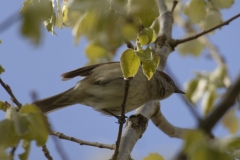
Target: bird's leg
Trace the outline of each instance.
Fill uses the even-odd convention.
[[[117,115],[106,109],[102,109],[103,111],[117,118],[120,124],[121,123],[125,123],[126,121],[125,120],[123,121],[121,117],[122,116]],[[125,116],[124,119],[129,117]]]

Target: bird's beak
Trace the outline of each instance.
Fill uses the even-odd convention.
[[[186,93],[182,91],[176,87],[174,94],[175,93],[185,94]]]

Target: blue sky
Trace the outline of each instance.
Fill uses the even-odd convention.
[[[75,85],[81,78],[76,78],[69,81],[62,82],[60,74],[83,66],[88,62],[84,52],[87,42],[84,38],[77,47],[73,45],[73,37],[70,29],[64,28],[61,30],[56,30],[57,36],[52,35],[43,29],[43,38],[41,44],[37,47],[21,36],[19,31],[20,23],[18,21],[0,34],[0,38],[3,42],[0,46],[0,63],[7,71],[0,76],[6,83],[10,85],[15,95],[22,104],[31,103],[30,91],[36,91],[41,99],[64,91]],[[115,142],[117,136],[118,128],[117,120],[115,118],[103,116],[89,107],[79,105],[75,105],[49,114],[48,117],[55,131],[62,132],[67,135],[76,137],[83,140],[111,144]],[[209,36],[212,42],[217,45],[220,52],[225,58],[231,78],[235,79],[239,73],[240,69],[240,18],[239,18]],[[156,152],[163,155],[166,160],[175,155],[181,147],[183,141],[175,138],[170,138],[158,129],[149,120],[149,125],[144,135],[137,143],[132,153],[133,159],[141,159],[146,156],[151,152]],[[175,51],[169,56],[168,63],[169,67],[177,78],[181,85],[179,88],[183,88],[185,82],[194,77],[194,71],[201,70],[211,71],[216,68],[216,63],[207,58],[208,51],[205,50],[199,58],[195,58],[191,56],[183,57]],[[177,94],[176,94],[165,100],[161,101],[162,111],[166,118],[174,125],[179,127],[192,128],[196,127],[196,121],[187,108],[182,102]],[[82,159],[87,160],[104,159],[113,153],[109,150],[86,146],[81,146],[75,143],[69,141],[59,140],[70,160]],[[0,14],[0,23],[13,13],[20,9],[22,4],[22,1],[6,0],[0,2],[1,7]],[[221,11],[225,20],[239,13],[240,1],[236,1],[234,5],[231,9]],[[45,158],[40,147],[36,147],[35,142],[33,142],[29,159],[41,160]],[[59,155],[55,149],[52,137],[50,137],[47,145],[54,159],[60,159]],[[214,129],[214,133],[218,136],[226,136],[230,133],[219,123]],[[0,87],[0,100],[10,102],[10,98],[3,88]],[[181,29],[175,26],[173,32],[173,38],[179,38],[184,34]],[[120,53],[127,47],[124,46],[119,49],[115,60],[119,59]],[[5,113],[0,111],[0,120],[4,119]],[[17,153],[23,152],[20,146],[18,147]],[[131,115],[131,112],[126,115]]]

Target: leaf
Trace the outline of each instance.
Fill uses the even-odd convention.
[[[5,150],[6,149],[0,146],[0,159],[3,160],[12,160],[12,158],[8,155],[7,154]]]
[[[184,12],[193,23],[197,23],[204,19],[206,15],[206,8],[205,10],[206,4],[204,0],[189,0],[184,9]]]
[[[214,85],[212,88],[207,90],[204,95],[202,101],[202,110],[204,114],[204,116],[206,116],[213,110],[215,101],[217,97],[216,88],[215,90]]]
[[[0,40],[0,44],[2,44],[2,40]]]
[[[88,57],[90,61],[94,63],[98,63],[101,62],[101,59],[105,58],[108,52],[107,51],[107,50],[98,44],[96,43],[90,43],[86,48],[85,52],[87,57]]]
[[[189,54],[196,57],[199,56],[202,51],[204,46],[203,45],[200,41],[201,40],[196,39],[194,40],[193,40],[186,42],[182,44],[178,47],[178,51],[182,54],[181,55],[185,56]],[[185,36],[183,37],[189,37],[195,33],[190,33]]]
[[[137,34],[138,32],[136,27],[132,24],[124,24],[121,29],[123,37],[127,40],[135,40],[137,38]]]
[[[5,73],[5,70],[0,64],[0,73],[1,75],[4,71]]]
[[[132,14],[137,18],[139,18],[144,27],[150,27],[155,19],[159,16],[159,10],[157,6],[157,4],[155,0],[128,0],[128,4],[127,5],[128,11]]]
[[[198,84],[199,82],[199,78],[191,80],[190,81],[186,83],[184,87],[185,89],[186,97],[190,102],[194,103],[192,99],[192,95],[194,94],[197,89]]]
[[[128,49],[124,51],[121,56],[120,61],[121,69],[123,73],[124,78],[127,78],[134,77],[138,71],[140,63],[140,59],[136,56],[134,50],[132,49]]]
[[[229,130],[231,134],[236,134],[239,129],[239,121],[236,115],[235,110],[236,109],[230,109],[223,117],[222,122],[223,126]]]
[[[151,28],[145,28],[138,34],[138,38],[137,36],[139,42],[140,42],[141,45],[145,45],[153,42],[156,40],[156,36],[155,31]]]
[[[209,29],[222,23],[222,16],[220,12],[217,8],[212,7],[207,9],[207,13],[205,19],[201,21],[198,25],[200,28],[200,29],[205,30]]]
[[[67,2],[65,2],[62,10],[63,16],[63,23],[66,24],[68,20],[68,6]]]
[[[14,122],[11,120],[7,119],[0,121],[0,147],[6,148],[15,146],[17,143],[18,145],[18,143],[20,139],[15,130],[14,126]]]
[[[223,64],[223,65],[218,66],[209,76],[209,79],[218,86],[220,87],[220,86],[224,85],[224,80],[227,75],[227,66]]]
[[[57,14],[58,12],[57,17],[57,24],[58,28],[60,28],[61,30],[63,23],[63,13],[61,7],[60,0],[56,0],[57,4]]]
[[[2,111],[6,112],[7,107],[6,107],[4,102],[0,101],[0,110],[4,110]]]
[[[212,2],[214,6],[221,8],[229,8],[234,4],[234,0],[211,0],[211,2]]]
[[[21,33],[26,37],[30,39],[33,43],[38,44],[39,44],[41,37],[41,21],[45,21],[51,18],[53,11],[52,1],[39,1],[35,0],[31,1],[32,0],[27,0],[23,3],[23,7],[20,12],[22,14],[23,22],[21,28]]]
[[[202,79],[199,79],[197,86],[197,87],[194,93],[192,93],[191,97],[191,101],[195,104],[199,101],[203,94],[207,86],[208,82],[205,78],[200,78]]]
[[[164,160],[164,158],[160,155],[157,153],[149,153],[149,155],[142,160]]]
[[[160,62],[160,57],[156,55],[157,56],[154,56],[152,61],[148,62],[142,62],[142,66],[144,75],[149,79],[147,80],[150,80],[154,74]]]
[[[18,155],[20,160],[27,160],[29,155],[30,149],[30,144],[31,146],[30,142],[29,142],[25,140],[23,140],[22,147],[25,151],[21,154]]]
[[[150,46],[149,46],[144,50],[140,49],[140,50],[135,51],[135,54],[139,57],[142,62],[149,62],[153,60],[153,52]]]

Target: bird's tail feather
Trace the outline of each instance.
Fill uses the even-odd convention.
[[[76,103],[76,101],[71,101],[71,97],[65,95],[68,93],[72,90],[74,89],[72,88],[66,91],[51,97],[40,100],[38,100],[32,103],[34,104],[41,109],[43,113],[47,113],[63,108]]]

